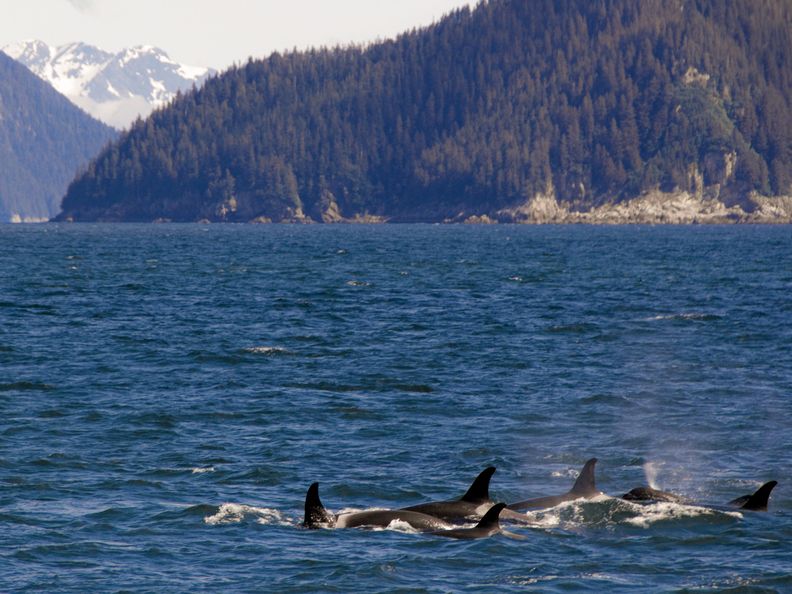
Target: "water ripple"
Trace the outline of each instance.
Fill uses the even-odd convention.
[[[678,228],[388,226],[6,225],[0,229],[0,518],[4,529],[0,591],[337,592],[404,591],[492,592],[783,591],[791,589],[792,496],[783,476],[792,452],[791,282],[792,240],[788,227]],[[610,495],[532,512],[506,536],[464,543],[401,530],[305,530],[301,526],[306,488],[319,480],[325,502],[332,510],[390,508],[461,497],[482,468],[497,466],[489,491],[496,500],[512,501],[566,492],[591,456],[598,457],[597,487]],[[648,482],[688,498],[691,504],[633,504],[612,497]],[[768,514],[736,512],[723,504],[778,478]]]

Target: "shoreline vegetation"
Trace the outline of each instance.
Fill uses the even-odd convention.
[[[552,192],[539,195],[516,207],[483,214],[460,212],[455,216],[437,220],[413,220],[362,213],[346,218],[335,208],[327,209],[318,220],[298,211],[280,220],[260,216],[247,221],[232,221],[236,223],[261,224],[361,224],[430,223],[480,225],[511,224],[608,225],[697,225],[765,224],[772,225],[792,224],[792,196],[779,196],[771,197],[754,194],[741,202],[729,205],[715,198],[686,192],[663,192],[658,190],[647,192],[632,200],[605,204],[591,209],[576,209],[574,204],[558,200]],[[204,218],[193,221],[177,221],[164,217],[159,217],[147,222],[154,223],[189,222],[205,224],[230,222]],[[61,222],[76,222],[68,217]]]

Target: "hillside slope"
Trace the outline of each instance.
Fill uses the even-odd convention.
[[[472,10],[459,10],[434,25],[367,48],[354,47],[276,55],[229,70],[133,128],[101,155],[71,186],[64,202],[63,219],[126,221],[175,220],[250,221],[326,221],[561,220],[651,196],[686,195],[700,202],[713,201],[727,219],[758,210],[758,195],[792,194],[792,4],[779,0],[491,0]]]
[[[0,222],[35,220],[47,220],[59,212],[61,199],[79,167],[86,164],[115,134],[112,129],[95,120],[70,103],[67,99],[14,60],[0,52]]]

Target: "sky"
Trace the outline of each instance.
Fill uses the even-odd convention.
[[[465,5],[474,6],[477,2],[470,0],[0,0],[0,47],[23,40],[38,39],[55,46],[77,41],[86,42],[111,52],[134,45],[153,45],[165,50],[175,61],[196,66],[208,66],[220,70],[236,62],[245,62],[249,56],[264,57],[275,51],[321,46],[332,46],[352,42],[363,43],[394,36],[405,30],[430,24],[451,10]]]

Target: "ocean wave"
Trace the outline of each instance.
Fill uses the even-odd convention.
[[[645,321],[714,321],[722,319],[722,316],[717,314],[697,312],[683,312],[685,313],[660,314],[642,319]]]
[[[214,466],[210,466],[208,467],[196,467],[191,469],[191,473],[194,474],[200,474],[216,472]]]
[[[622,407],[633,405],[633,400],[632,400],[626,396],[613,394],[596,393],[598,394],[593,394],[584,396],[579,399],[579,403],[587,405],[594,404],[603,404]]]
[[[555,325],[548,327],[545,331],[551,334],[584,334],[598,331],[600,329],[597,325],[590,323],[574,323],[572,324],[567,324]]]
[[[354,384],[346,384],[327,381],[290,384],[286,387],[308,390],[313,390],[339,393],[362,392],[384,392],[393,391],[420,394],[426,394],[433,393],[434,389],[430,386],[423,384],[413,384],[387,380],[383,381],[374,380],[366,383]]]
[[[269,508],[258,507],[241,504],[231,503],[224,503],[218,508],[216,513],[208,516],[204,517],[204,522],[209,525],[218,525],[239,523],[249,518],[254,519],[257,523],[265,525],[271,525],[292,526],[296,525],[296,521],[286,516],[278,510]]]
[[[722,511],[710,508],[670,502],[660,502],[644,505],[625,502],[628,506],[638,509],[632,509],[637,514],[632,517],[624,518],[624,523],[641,528],[648,528],[653,525],[662,522],[694,518],[703,518],[707,517],[718,518],[728,517],[735,519],[740,519],[744,516],[739,512]]]
[[[692,519],[723,520],[737,520],[743,517],[739,511],[723,511],[716,509],[673,502],[660,502],[649,504],[634,503],[605,495],[601,495],[590,499],[581,499],[565,502],[551,508],[526,512],[527,522],[531,527],[547,529],[572,529],[584,527],[595,528],[608,528],[618,526],[626,526],[642,528],[648,528],[658,523],[679,521]]]
[[[280,347],[262,345],[260,346],[244,347],[240,352],[251,354],[272,356],[277,355],[287,355],[293,353],[286,348]]]
[[[4,383],[0,384],[0,392],[21,391],[51,391],[56,389],[55,386],[40,382],[18,381],[20,382]]]
[[[552,574],[542,576],[528,577],[512,576],[508,578],[507,582],[514,585],[523,586],[533,586],[545,582],[550,582],[564,580],[568,580],[576,582],[585,581],[604,581],[618,584],[629,585],[629,581],[619,576],[598,572],[574,574],[567,576]]]

